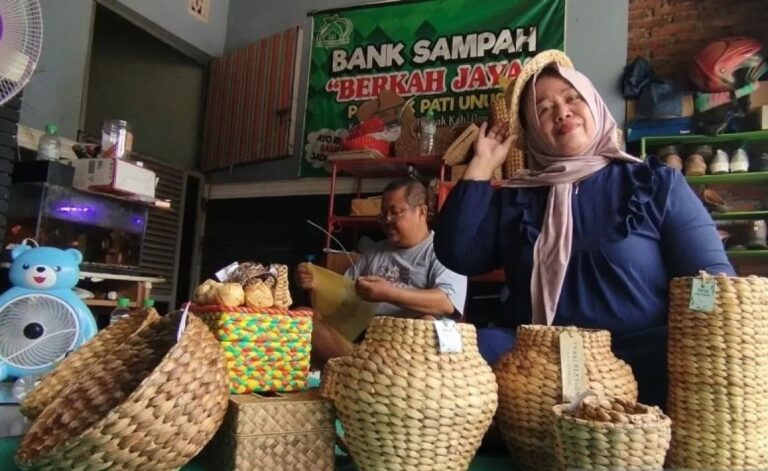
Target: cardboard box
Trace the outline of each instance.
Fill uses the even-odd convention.
[[[325,254],[325,268],[340,274],[344,274],[348,267],[352,266],[352,262],[357,262],[361,256],[361,254],[354,252],[345,253],[347,252],[330,251]]]
[[[75,173],[73,185],[77,188],[127,195],[134,195],[154,198],[156,177],[154,172],[125,160],[108,158],[100,159],[81,159],[74,162],[75,168]]]
[[[750,110],[756,110],[760,109],[764,105],[768,105],[768,81],[760,81],[758,87],[750,96]]]
[[[373,197],[369,198],[352,199],[351,207],[350,216],[378,216],[381,211],[382,197]]]
[[[694,103],[694,99],[692,94],[686,94],[683,96],[682,111],[682,115],[679,117],[690,117],[694,115],[695,110]],[[626,121],[632,121],[636,119],[637,107],[637,100],[626,100],[626,107],[625,111],[626,115]]]
[[[758,108],[752,110],[752,114],[754,118],[755,128],[757,130],[768,130],[768,105],[763,105]]]

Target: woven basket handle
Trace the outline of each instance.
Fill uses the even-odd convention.
[[[326,399],[333,402],[335,400],[336,392],[336,387],[340,373],[340,368],[348,357],[339,357],[328,360],[322,372],[321,383],[319,390],[319,394]]]

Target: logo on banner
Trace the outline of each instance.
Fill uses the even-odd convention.
[[[332,48],[346,45],[350,43],[351,35],[353,29],[353,25],[352,21],[346,18],[340,18],[337,14],[323,19],[323,24],[319,29],[316,41],[317,46],[325,48]]]

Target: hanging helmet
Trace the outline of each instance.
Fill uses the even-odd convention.
[[[699,90],[709,92],[720,92],[733,90],[748,83],[757,81],[768,69],[762,52],[763,46],[755,39],[740,37],[718,39],[712,42],[699,52],[695,59],[695,63],[690,77]]]

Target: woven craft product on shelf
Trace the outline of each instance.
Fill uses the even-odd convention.
[[[196,313],[216,336],[225,354],[230,377],[230,392],[234,394],[275,391],[297,391],[306,389],[310,358],[312,323],[312,311],[293,311],[285,309],[212,306],[191,306],[190,310]]]
[[[589,396],[573,411],[568,403],[553,407],[557,459],[560,471],[577,469],[592,470],[629,470],[662,471],[671,436],[671,421],[659,408],[612,399]]]
[[[205,461],[211,463],[210,469],[237,471],[265,470],[274,471],[333,471],[335,462],[334,448],[335,442],[335,412],[331,402],[312,392],[281,393],[275,396],[253,395],[230,395],[228,412],[223,426],[203,453]]]
[[[419,119],[412,113],[403,113],[401,120],[401,135],[395,142],[395,152],[396,156],[409,157],[415,157],[420,156],[420,146]],[[452,143],[457,135],[457,131],[451,126],[437,126],[433,155],[441,157]]]
[[[578,332],[583,340],[587,382],[586,387],[596,394],[613,397],[632,402],[637,401],[637,385],[629,365],[615,357],[611,350],[611,339],[609,331],[580,329],[575,327],[563,327],[526,325],[518,327],[515,347],[501,358],[494,368],[499,387],[499,410],[497,417],[502,436],[521,470],[530,471],[552,470],[555,465],[553,432],[551,425],[551,412],[553,407],[563,402],[562,389],[560,349],[560,335],[564,332]]]
[[[355,463],[361,471],[386,470],[433,470],[437,471],[466,470],[492,420],[497,404],[497,387],[491,370],[478,352],[475,328],[468,324],[457,324],[464,345],[461,353],[439,353],[435,324],[431,321],[377,317],[372,322],[362,343],[356,346],[353,354],[332,365],[336,375],[333,394],[335,404],[345,432],[345,439]]]
[[[106,352],[96,368],[92,368],[42,412],[23,439],[15,459],[22,469],[51,470],[173,470],[181,467],[201,450],[219,428],[227,409],[227,375],[223,353],[214,337],[202,322],[192,314],[187,317],[186,326],[177,342],[182,316],[176,311],[148,324],[110,352]]]
[[[768,470],[768,317],[768,279],[759,277],[712,277],[705,275],[700,281],[714,282],[716,287],[714,308],[710,313],[689,310],[693,277],[674,278],[670,285],[668,360],[669,382],[667,410],[673,422],[672,441],[669,457],[669,467],[715,470]]]
[[[43,377],[39,383],[23,400],[20,404],[20,412],[30,419],[34,419],[42,413],[43,409],[59,397],[64,390],[75,382],[79,376],[86,374],[89,369],[96,367],[100,360],[117,347],[126,341],[128,337],[145,325],[158,319],[160,315],[153,309],[143,309],[122,318],[116,323],[98,332],[96,336],[91,339],[61,361],[53,371]]]

